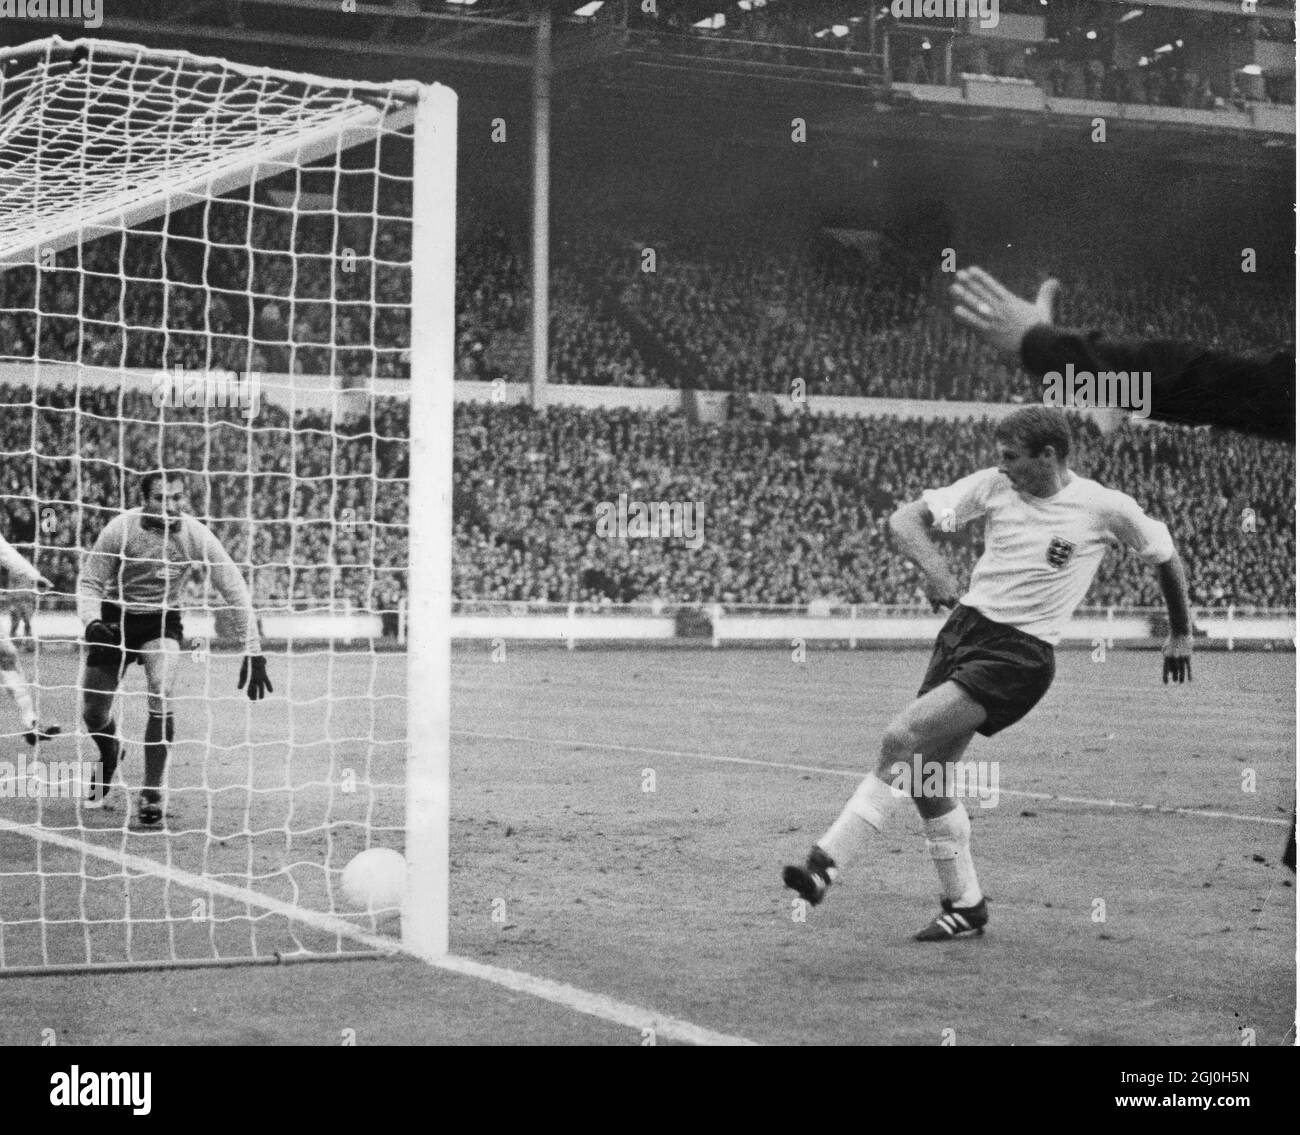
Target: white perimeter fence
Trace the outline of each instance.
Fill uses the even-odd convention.
[[[459,639],[526,640],[564,644],[571,649],[585,642],[697,642],[717,647],[750,643],[839,643],[849,647],[930,643],[948,616],[912,606],[853,605],[818,602],[796,607],[724,604],[680,605],[654,603],[625,605],[560,604],[458,601],[452,620],[452,635]],[[1228,607],[1194,608],[1196,639],[1231,649],[1245,643],[1295,646],[1295,611]],[[1158,608],[1081,608],[1071,621],[1062,641],[1063,645],[1150,645],[1168,632],[1165,611]]]
[[[850,647],[930,644],[947,615],[911,606],[853,605],[818,602],[800,606],[717,604],[603,604],[460,600],[454,603],[450,629],[454,639],[520,641],[563,645],[672,642],[718,647],[751,643],[840,644]],[[318,643],[377,647],[405,645],[406,614],[404,601],[388,616],[343,605],[330,609],[263,612],[260,618],[264,640],[271,644]],[[1232,649],[1242,646],[1295,647],[1296,617],[1294,610],[1226,607],[1193,608],[1197,644]],[[1081,608],[1071,621],[1061,643],[1065,646],[1150,646],[1166,634],[1166,615],[1162,608]],[[77,641],[81,625],[74,611],[42,610],[33,617],[33,636],[50,645]],[[211,613],[197,608],[183,614],[186,635],[194,644],[224,645]]]

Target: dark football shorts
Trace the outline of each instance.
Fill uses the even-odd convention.
[[[178,610],[157,611],[142,614],[127,612],[125,616],[118,605],[105,602],[101,604],[101,619],[110,624],[120,626],[122,631],[122,645],[91,644],[87,649],[86,664],[99,669],[120,672],[134,663],[144,664],[143,648],[147,643],[164,638],[172,639],[183,644],[184,636],[181,615]]]
[[[940,631],[918,697],[950,680],[956,683],[986,710],[987,718],[976,732],[989,737],[1024,717],[1047,692],[1055,674],[1054,647],[1015,628],[989,620],[973,608],[957,605]]]

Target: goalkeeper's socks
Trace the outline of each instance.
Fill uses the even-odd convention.
[[[158,789],[161,785],[168,752],[168,743],[174,736],[174,715],[149,713],[144,738],[144,786],[151,789]]]
[[[25,732],[29,732],[35,729],[37,720],[30,689],[22,673],[16,667],[12,669],[0,669],[0,679],[12,697],[19,711]]]
[[[96,745],[103,770],[104,785],[108,785],[111,781],[120,758],[120,741],[117,735],[117,727],[114,719],[110,719],[97,730],[91,730],[91,736]]]

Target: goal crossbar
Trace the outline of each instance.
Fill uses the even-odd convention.
[[[220,196],[281,172],[287,164],[302,165],[376,139],[381,129],[398,130],[415,122],[420,84],[340,84],[308,74],[242,66],[185,52],[168,52],[92,39],[67,40],[51,37],[0,52],[0,109],[12,124],[0,134],[0,267],[32,262],[38,255],[57,252],[100,234],[147,222],[175,209],[188,196]],[[175,163],[153,163],[137,181],[100,193],[100,200],[86,198],[96,185],[95,168],[87,159],[87,114],[69,123],[60,143],[73,157],[38,172],[76,178],[77,193],[67,197],[65,207],[50,212],[47,204],[26,191],[42,180],[31,175],[40,158],[35,152],[15,160],[8,142],[20,116],[9,114],[8,87],[23,80],[23,62],[36,63],[66,54],[68,59],[145,61],[152,67],[164,62],[264,82],[303,87],[337,95],[341,101],[307,126],[287,116],[276,133],[251,135],[227,153],[212,149],[206,159],[191,162],[179,175]],[[98,167],[107,172],[122,170],[116,154],[105,155]],[[374,94],[376,98],[355,97],[357,89]],[[169,129],[164,141],[173,142],[177,133]]]

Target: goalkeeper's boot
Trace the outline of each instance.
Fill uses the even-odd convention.
[[[989,918],[986,899],[982,899],[972,907],[957,907],[948,899],[940,900],[944,911],[914,936],[916,941],[945,941],[964,936],[981,936]]]
[[[163,824],[164,815],[162,804],[161,793],[155,789],[143,789],[140,794],[137,803],[136,822],[139,827],[147,829],[160,829]]]
[[[785,886],[794,890],[811,906],[820,903],[839,873],[833,859],[818,846],[814,845],[803,866],[792,865],[784,867],[782,875]]]
[[[33,728],[22,735],[28,744],[34,748],[38,743],[51,740],[61,734],[61,728],[56,725],[50,725],[42,726],[36,723]]]

